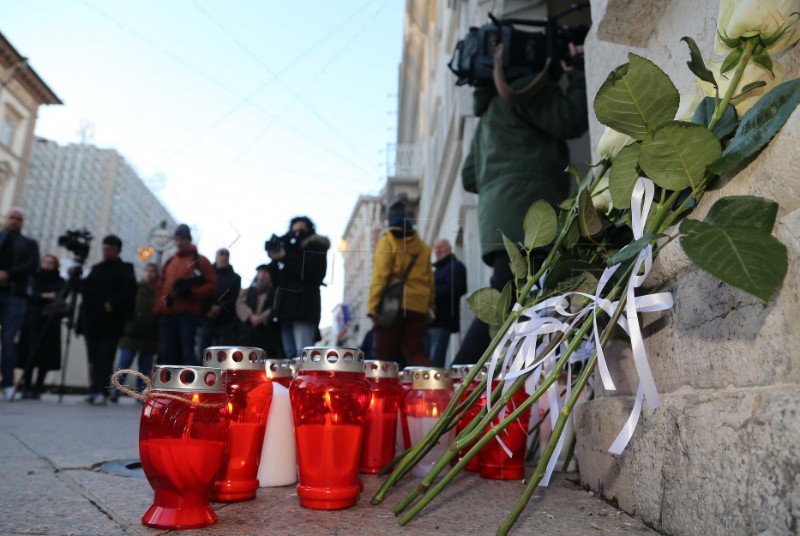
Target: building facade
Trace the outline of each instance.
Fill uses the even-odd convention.
[[[27,175],[34,136],[34,131],[39,106],[63,104],[60,100],[31,67],[27,59],[18,52],[0,32],[0,213],[4,214],[21,199]]]

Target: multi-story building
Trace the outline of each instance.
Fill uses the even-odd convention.
[[[33,135],[39,106],[63,104],[60,100],[31,67],[27,59],[18,52],[0,32],[0,213],[4,215],[12,205],[18,204],[25,184],[33,139]]]
[[[98,262],[101,257],[100,239],[107,234],[117,234],[123,241],[122,258],[140,268],[147,260],[140,260],[137,251],[139,247],[149,247],[148,239],[152,230],[166,220],[168,229],[173,229],[176,223],[170,214],[121,155],[112,149],[103,149],[87,144],[70,144],[65,146],[38,137],[33,146],[27,183],[21,205],[26,209],[26,233],[39,241],[41,251],[64,255],[68,252],[58,247],[58,239],[65,231],[86,228],[95,238],[87,264]]]

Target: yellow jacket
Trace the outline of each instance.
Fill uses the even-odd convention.
[[[375,247],[368,311],[370,315],[375,314],[378,309],[382,293],[386,285],[401,278],[413,256],[418,255],[405,282],[402,309],[426,314],[429,309],[434,307],[434,280],[431,262],[431,248],[414,232],[408,236],[403,237],[401,227],[390,227],[382,234]]]

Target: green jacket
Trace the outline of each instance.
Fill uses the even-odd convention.
[[[567,197],[570,190],[569,178],[565,170],[569,163],[569,153],[565,140],[579,137],[588,129],[588,115],[584,73],[575,71],[568,74],[568,86],[565,93],[557,83],[549,82],[536,96],[524,103],[512,105],[498,97],[494,88],[474,90],[474,114],[481,117],[462,169],[462,182],[465,190],[479,194],[478,211],[482,255],[484,262],[491,265],[492,252],[505,251],[500,231],[513,241],[523,241],[523,218],[530,205],[541,198],[555,205]],[[531,81],[528,77],[517,81],[511,86],[516,89],[523,87]]]

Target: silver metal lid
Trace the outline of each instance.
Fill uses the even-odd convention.
[[[298,372],[300,368],[300,362],[301,358],[298,356],[299,357],[294,357],[289,359],[289,367],[291,371],[293,376],[296,377]]]
[[[414,371],[428,368],[429,367],[417,366],[406,366],[402,371],[400,381],[401,379],[401,383],[412,384],[413,380]]]
[[[206,366],[224,369],[225,370],[252,370],[263,371],[266,354],[264,350],[255,347],[237,346],[213,346],[205,349],[203,363]]]
[[[463,381],[477,364],[460,364],[458,365],[453,365],[451,369],[451,378],[455,381]],[[488,365],[484,365],[474,378],[472,382],[480,382],[488,375]]]
[[[218,368],[189,366],[161,365],[155,365],[153,373],[151,391],[171,391],[201,393],[226,393],[227,384],[224,371]]]
[[[264,364],[267,378],[272,379],[276,378],[291,377],[293,376],[293,372],[289,362],[284,359],[265,359]]]
[[[399,379],[399,366],[395,361],[366,360],[364,363],[364,369],[367,378],[380,378]]]
[[[364,374],[364,357],[363,352],[359,349],[354,348],[332,347],[306,347],[301,351],[299,371],[311,370],[316,371],[343,372],[352,372]]]
[[[425,389],[429,390],[448,389],[452,388],[452,382],[450,378],[449,373],[446,369],[433,367],[424,367],[413,371],[412,389]]]

